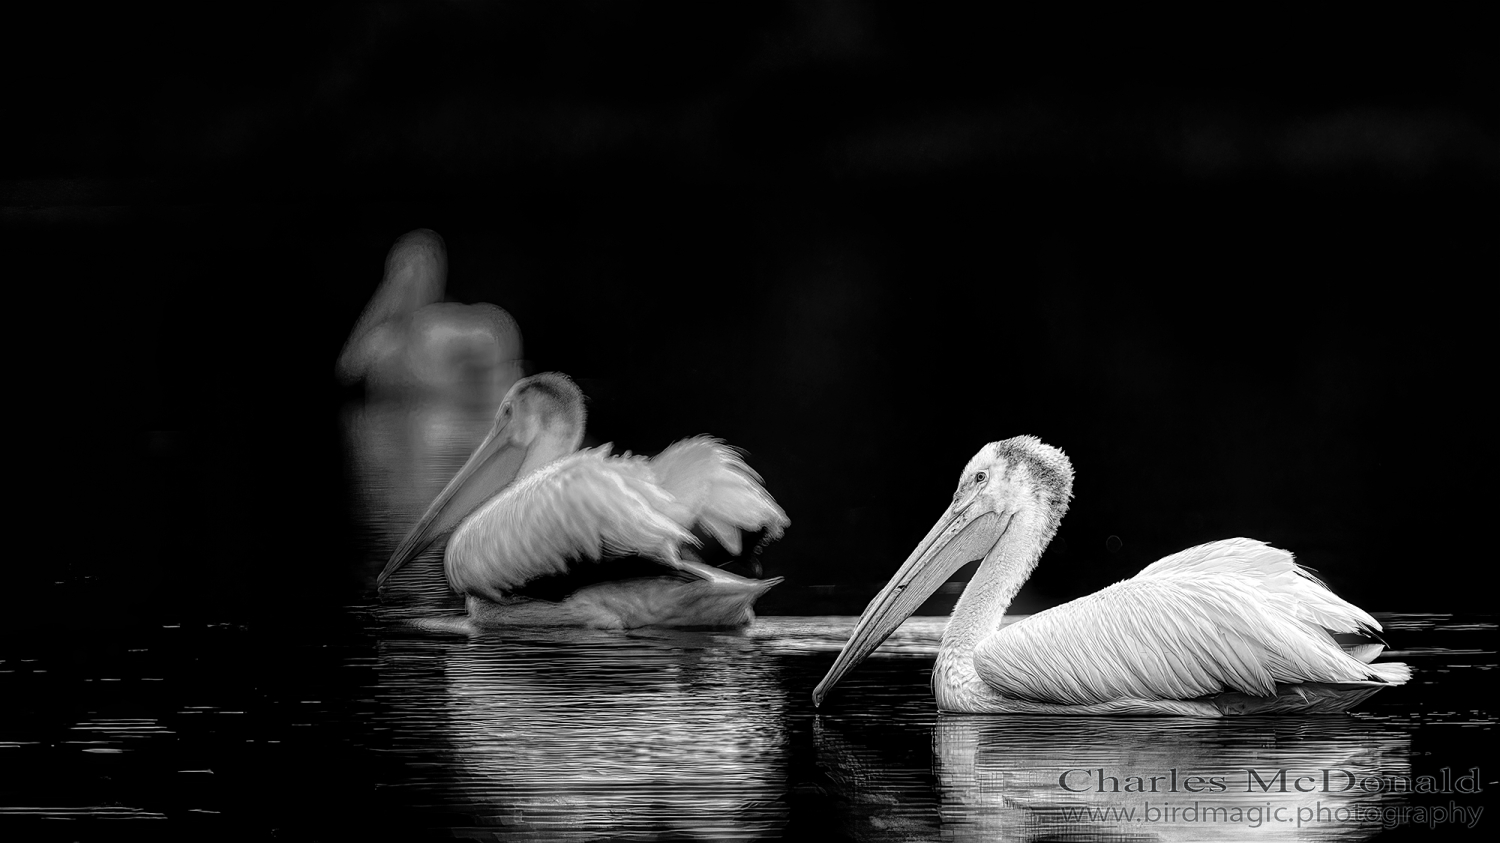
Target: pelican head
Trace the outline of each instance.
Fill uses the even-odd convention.
[[[812,694],[818,706],[837,682],[870,654],[942,584],[964,564],[982,558],[985,565],[1014,566],[1014,582],[1022,583],[1057,529],[1071,499],[1073,470],[1065,453],[1028,435],[987,444],[967,463],[949,507],[886,586],[867,607],[834,664]],[[973,595],[966,591],[961,600],[987,599],[996,595]],[[1035,552],[1010,553],[1006,550],[1033,548]]]
[[[403,565],[459,525],[471,512],[519,479],[552,462],[577,450],[583,439],[586,417],[583,394],[571,379],[561,373],[543,373],[517,381],[500,404],[492,429],[399,545],[376,581],[380,586]]]

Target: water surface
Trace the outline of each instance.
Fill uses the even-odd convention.
[[[1494,618],[1383,614],[1394,653],[1419,671],[1411,686],[1381,692],[1354,715],[1216,720],[938,716],[926,683],[944,619],[914,617],[817,712],[808,696],[852,628],[853,617],[765,617],[742,633],[538,631],[460,635],[431,631],[365,607],[349,607],[338,624],[318,628],[173,625],[61,646],[8,642],[0,652],[0,688],[8,712],[0,724],[0,826],[69,838],[244,836],[301,839],[458,837],[489,840],[754,839],[785,837],[868,840],[1218,839],[1355,839],[1428,830],[1434,808],[1480,810],[1492,792]],[[1450,790],[1474,766],[1484,793],[1407,793],[1400,784],[1451,769]],[[1465,828],[1465,814],[1439,822],[1446,833],[1480,834],[1492,817]],[[1225,783],[1222,791],[1187,792],[1188,776]]]

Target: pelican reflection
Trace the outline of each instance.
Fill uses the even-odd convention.
[[[597,839],[757,839],[776,835],[786,821],[786,806],[780,799],[786,775],[786,695],[777,665],[733,634],[671,632],[628,636],[592,630],[539,630],[523,639],[494,637],[389,639],[381,644],[379,694],[383,720],[394,736],[393,751],[411,766],[404,778],[422,802],[441,796],[443,810],[465,814],[476,829],[496,839],[592,840]],[[440,766],[428,763],[435,745],[451,756]]]
[[[1128,839],[1187,840],[1296,839],[1363,840],[1382,830],[1382,811],[1407,802],[1398,782],[1410,778],[1410,734],[1398,726],[1372,718],[1349,717],[1188,720],[942,715],[929,725],[935,787],[901,770],[908,765],[880,763],[890,737],[862,721],[819,717],[814,736],[824,768],[836,771],[859,770],[859,775],[830,776],[860,813],[845,820],[864,839],[905,839],[924,823],[921,835],[959,840]],[[925,799],[936,801],[935,813],[912,809]],[[890,836],[877,832],[884,827],[901,832]],[[1372,780],[1396,784],[1370,788]]]

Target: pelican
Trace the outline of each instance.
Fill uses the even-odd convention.
[[[975,558],[983,561],[954,608],[933,667],[932,685],[940,711],[962,713],[1093,715],[1129,714],[1203,716],[1344,712],[1383,687],[1405,683],[1411,672],[1401,663],[1370,664],[1383,648],[1372,635],[1381,625],[1362,610],[1336,596],[1283,551],[1244,537],[1213,542],[1164,557],[1132,578],[1001,628],[1004,612],[1053,537],[1071,499],[1073,468],[1065,454],[1033,437],[1023,436],[985,445],[967,464],[950,507],[866,610],[813,698],[819,706],[833,686],[881,643],[954,571]]]
[[[467,305],[443,301],[448,263],[443,239],[433,231],[419,229],[401,236],[388,252],[384,277],[342,348],[335,372],[346,386],[362,381],[373,392],[401,392],[420,391],[477,398],[492,407],[520,375],[521,337],[515,321],[504,309],[485,303]]]
[[[493,428],[400,544],[377,580],[381,586],[395,571],[442,535],[452,532],[443,557],[449,586],[465,596],[470,620],[479,626],[692,627],[738,627],[753,620],[752,602],[782,579],[746,579],[705,563],[698,552],[707,536],[734,556],[742,554],[742,532],[763,531],[765,540],[779,537],[790,522],[740,455],[714,438],[699,436],[677,442],[655,457],[611,456],[611,446],[579,450],[585,423],[584,395],[567,376],[546,372],[517,382],[501,403]]]

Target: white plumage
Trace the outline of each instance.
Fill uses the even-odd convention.
[[[444,562],[451,586],[457,591],[504,600],[505,593],[541,576],[560,573],[583,560],[598,562],[610,555],[642,555],[676,568],[684,564],[680,548],[700,545],[690,529],[697,524],[737,556],[741,550],[740,531],[767,528],[769,538],[778,537],[787,522],[781,510],[759,484],[760,478],[730,448],[706,436],[677,442],[655,458],[611,455],[610,445],[574,453],[541,468],[489,500],[459,527],[450,541]]]
[[[502,404],[493,430],[404,541],[381,576],[381,582],[443,532],[454,530],[444,555],[445,570],[452,589],[469,596],[470,616],[484,625],[579,625],[615,628],[646,626],[738,626],[752,620],[751,603],[780,579],[750,580],[701,563],[690,550],[701,545],[694,529],[709,535],[736,557],[743,551],[741,531],[764,531],[766,540],[779,537],[789,521],[738,452],[705,435],[679,441],[656,457],[612,456],[610,445],[578,451],[584,424],[583,395],[566,376],[550,373],[519,381]],[[600,565],[599,578],[557,600],[535,600],[516,594],[534,581],[575,571],[579,565]],[[633,567],[611,582],[618,558],[645,558],[664,565],[659,576],[642,577]]]
[[[1381,628],[1368,614],[1338,598],[1293,562],[1290,554],[1257,541],[1239,538],[1202,545],[1162,559],[1133,578],[1005,627],[980,641],[974,652],[975,670],[988,686],[1006,698],[1081,706],[1123,699],[1187,700],[1233,690],[1255,696],[1273,696],[1278,685],[1314,682],[1382,685],[1407,676],[1405,666],[1373,668],[1344,650],[1329,633],[1354,633]]]
[[[1063,453],[1029,436],[989,444],[969,462],[950,511],[871,605],[814,697],[818,700],[920,604],[934,586],[972,558],[985,559],[954,610],[933,673],[934,691],[942,710],[981,713],[1116,714],[1175,714],[1220,716],[1224,714],[1343,711],[1383,687],[1405,683],[1411,672],[1405,664],[1369,664],[1383,648],[1370,635],[1381,627],[1369,614],[1336,596],[1284,551],[1244,537],[1212,542],[1162,558],[1132,578],[1001,628],[1003,612],[1055,533],[1071,496],[1072,466]]]

